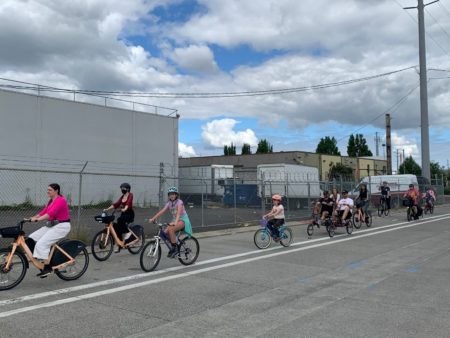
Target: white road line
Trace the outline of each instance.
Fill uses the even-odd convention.
[[[150,278],[157,275],[188,269],[193,267],[185,266],[176,266],[148,273],[142,273],[130,276],[122,277],[66,288],[34,294],[24,296],[6,300],[0,301],[0,306],[8,305],[32,300],[84,290],[88,289],[131,281],[147,277]],[[255,250],[232,255],[215,258],[203,261],[196,262],[194,267],[223,261],[247,256],[255,254],[264,254],[270,251],[285,249],[283,247],[279,246],[261,250]],[[405,224],[409,224],[409,222],[401,222],[399,223],[361,230],[354,232],[353,236],[356,236],[361,233],[372,232]],[[294,243],[290,246],[295,246],[330,240],[330,237],[323,237]],[[450,215],[450,214],[437,215],[426,219],[433,219]],[[346,236],[348,234],[341,234],[333,236],[335,239]]]
[[[328,245],[339,244],[343,242],[364,238],[388,232],[395,231],[437,221],[434,219],[430,219],[425,221],[412,223],[371,233],[367,233],[356,236],[350,236],[337,240],[320,243],[302,247],[264,255],[214,266],[164,277],[160,278],[122,286],[111,289],[94,292],[82,295],[30,306],[24,307],[9,311],[0,312],[0,318],[8,317],[13,315],[38,309],[47,308],[102,296],[115,293],[172,280],[196,275],[207,272],[234,266],[243,264],[268,258],[307,250]],[[450,215],[449,216],[441,217],[437,220],[449,219]]]

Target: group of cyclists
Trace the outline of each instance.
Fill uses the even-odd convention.
[[[342,198],[334,187],[331,196],[328,191],[323,191],[323,196],[315,202],[312,215],[316,218],[319,225],[328,217],[336,218],[340,217],[343,222],[352,216],[352,209],[355,205],[358,212],[355,216],[360,215],[364,218],[368,218],[370,199],[370,193],[365,184],[361,184],[357,195],[355,199],[349,198],[347,189],[342,191]],[[420,205],[421,199],[424,198],[426,207],[433,207],[436,200],[436,195],[434,191],[431,187],[427,187],[426,191],[423,195],[413,184],[409,184],[409,189],[403,194],[403,198],[408,201],[413,210],[415,220],[421,215],[422,209]],[[391,192],[387,182],[385,180],[379,188],[380,192],[380,200],[385,200],[387,209],[391,210]]]
[[[44,263],[43,267],[37,275],[43,279],[54,271],[48,259],[52,245],[53,245],[68,235],[71,229],[69,207],[66,199],[61,193],[60,185],[56,183],[52,183],[47,188],[47,193],[49,200],[44,209],[37,214],[28,219],[33,222],[46,221],[45,225],[30,234],[26,239],[26,243],[32,253],[33,257]],[[149,219],[149,223],[154,223],[158,218],[168,211],[172,214],[172,219],[165,231],[172,245],[172,247],[168,254],[168,257],[174,258],[178,252],[176,237],[176,233],[183,229],[188,235],[192,235],[192,227],[183,202],[179,197],[179,193],[177,187],[170,187],[168,190],[168,201],[165,206]],[[124,183],[120,185],[121,193],[120,199],[104,210],[118,209],[122,212],[114,225],[114,229],[119,238],[124,240],[126,245],[131,244],[137,239],[129,230],[128,226],[134,221],[135,214],[133,208],[133,195],[131,192],[131,187],[129,183]],[[116,252],[120,251],[120,246],[117,246]]]
[[[67,236],[71,229],[69,207],[65,198],[61,193],[61,189],[58,183],[51,183],[47,188],[48,202],[42,211],[29,219],[36,222],[46,221],[45,225],[29,235],[26,242],[34,257],[44,263],[43,267],[37,276],[44,278],[54,271],[48,260],[51,246]],[[328,217],[334,219],[339,218],[343,223],[352,216],[352,210],[354,205],[363,217],[367,217],[370,194],[365,184],[361,184],[358,195],[354,200],[348,196],[348,190],[342,190],[342,196],[334,187],[331,192],[324,191],[323,196],[315,203],[314,214],[319,225]],[[167,256],[172,258],[176,257],[179,250],[177,246],[176,233],[183,229],[188,235],[192,235],[192,227],[183,202],[179,197],[179,190],[175,187],[169,187],[168,192],[168,200],[164,207],[148,220],[153,223],[166,212],[170,212],[172,219],[165,231],[172,246]],[[134,221],[133,198],[130,184],[124,183],[119,186],[122,194],[116,202],[104,210],[120,209],[121,214],[114,226],[116,233],[126,244],[130,244],[137,240],[133,233],[129,231],[128,226]],[[285,222],[285,217],[281,194],[272,195],[273,207],[264,217],[269,219],[268,227],[274,235],[275,241],[280,241],[280,236],[278,230]],[[422,195],[413,184],[409,184],[409,190],[404,193],[403,197],[408,200],[413,210],[414,218],[417,219],[421,215],[420,199],[424,196],[426,204],[433,205],[437,197],[431,188],[427,188],[426,193]],[[391,209],[391,191],[386,181],[380,187],[381,199],[385,199],[387,208]]]

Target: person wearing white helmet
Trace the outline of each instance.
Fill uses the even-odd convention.
[[[169,199],[165,206],[159,211],[148,221],[153,224],[156,220],[158,218],[166,212],[171,211],[172,219],[165,231],[169,238],[172,245],[172,247],[168,253],[168,257],[173,258],[177,255],[178,251],[176,240],[176,233],[184,228],[184,232],[190,236],[192,236],[192,227],[188,216],[185,209],[183,201],[179,197],[179,193],[177,187],[170,187],[168,190],[168,197]]]
[[[274,194],[272,197],[273,204],[273,208],[270,212],[263,216],[264,218],[269,219],[267,226],[274,235],[275,236],[274,240],[279,242],[280,238],[279,231],[279,227],[284,224],[285,220],[284,208],[282,204],[282,197],[278,194]]]

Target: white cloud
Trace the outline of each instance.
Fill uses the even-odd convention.
[[[420,164],[421,159],[420,150],[417,143],[417,140],[409,135],[410,136],[404,135],[400,135],[394,131],[391,136],[391,140],[393,152],[392,156],[395,164],[395,159],[397,155],[397,149],[400,158],[403,158],[403,152],[404,154],[405,158],[411,156]]]
[[[232,143],[236,146],[242,146],[245,142],[251,146],[256,146],[258,142],[257,138],[254,133],[252,129],[247,129],[244,131],[235,131],[234,128],[239,121],[232,119],[222,119],[209,122],[206,125],[202,126],[202,137],[204,142],[208,145],[219,148]]]
[[[178,146],[178,150],[179,156],[184,157],[190,157],[197,156],[197,155],[193,147],[191,146],[189,146],[183,143],[179,143]]]
[[[187,70],[203,73],[214,73],[218,72],[218,68],[216,63],[212,52],[209,47],[205,46],[191,45],[185,48],[175,48],[171,54],[171,58],[181,67]]]

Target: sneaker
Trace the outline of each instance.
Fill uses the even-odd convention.
[[[46,264],[42,270],[36,276],[40,277],[41,278],[45,278],[50,274],[54,271],[53,270],[51,266]]]
[[[121,247],[117,245],[115,247],[114,253],[119,253],[121,251]]]
[[[172,247],[169,251],[167,255],[168,258],[173,258],[175,257],[177,253],[177,249],[176,247]]]

